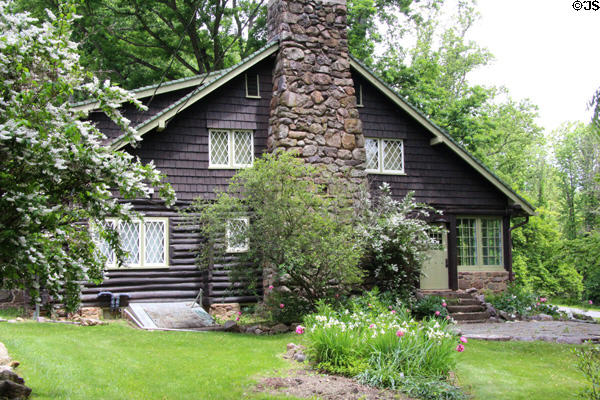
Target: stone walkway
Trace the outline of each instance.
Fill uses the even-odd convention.
[[[519,341],[543,341],[574,344],[580,344],[586,341],[600,342],[600,324],[569,321],[516,321],[518,322],[494,323],[484,323],[462,324],[456,325],[456,330],[460,333],[468,338],[485,340],[506,341],[510,340]]]

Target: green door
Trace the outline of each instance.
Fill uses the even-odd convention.
[[[441,249],[432,250],[427,253],[429,257],[424,263],[421,274],[420,288],[426,290],[432,290],[449,289],[447,255],[447,232],[441,233],[443,234],[436,235],[436,239],[443,245]]]

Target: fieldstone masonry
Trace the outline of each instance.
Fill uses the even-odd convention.
[[[364,135],[356,104],[355,92],[351,75],[346,30],[347,9],[345,0],[271,0],[268,6],[268,19],[269,39],[278,38],[280,45],[273,74],[273,93],[270,109],[268,148],[273,151],[280,149],[297,152],[307,162],[324,167],[323,173],[324,181],[331,177],[342,178],[352,193],[357,193],[356,188],[366,184]]]
[[[462,272],[458,272],[459,289],[465,290],[471,288],[475,288],[479,290],[483,289],[487,289],[493,292],[500,292],[506,289],[509,278],[509,271],[485,272]]]

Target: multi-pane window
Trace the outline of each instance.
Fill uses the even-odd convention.
[[[403,141],[398,139],[381,139],[367,138],[365,141],[366,156],[367,162],[367,172],[378,173],[389,173],[393,174],[404,173],[404,152]]]
[[[249,219],[245,217],[239,218],[229,219],[226,224],[226,238],[227,252],[232,253],[248,252],[249,246],[248,230],[249,224]]]
[[[357,103],[357,107],[362,107],[364,106],[363,101],[363,89],[362,85],[359,84],[356,93]]]
[[[218,130],[214,129],[209,131],[209,167],[214,168],[242,168],[252,166],[254,154],[253,153],[253,132],[245,130]]]
[[[135,220],[129,222],[111,219],[102,222],[105,228],[110,227],[117,230],[120,241],[121,249],[127,253],[124,262],[124,266],[132,268],[141,268],[164,267],[168,265],[168,256],[167,252],[168,246],[168,219],[164,218],[154,218],[146,217],[143,221]],[[98,234],[94,234],[96,245],[101,254],[106,258],[107,267],[116,267],[116,256],[106,241],[100,238]]]
[[[462,266],[501,266],[503,262],[502,227],[501,219],[488,218],[458,218],[457,222],[458,264]]]

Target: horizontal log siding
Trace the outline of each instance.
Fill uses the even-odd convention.
[[[260,91],[262,99],[245,98],[245,79],[243,74],[181,113],[168,123],[165,130],[161,132],[154,131],[146,133],[140,147],[127,150],[138,157],[144,162],[154,161],[157,168],[168,176],[168,181],[173,185],[179,200],[188,201],[198,197],[213,199],[215,189],[224,189],[236,170],[229,169],[208,169],[208,130],[212,128],[235,129],[249,129],[254,131],[254,150],[256,159],[266,150],[270,99],[272,91],[271,72],[271,62],[267,60],[250,71],[260,74]]]
[[[369,180],[372,191],[385,182],[390,184],[394,197],[400,198],[414,190],[417,201],[424,202],[441,209],[462,208],[505,210],[507,203],[505,196],[463,160],[443,144],[431,146],[430,141],[434,136],[383,95],[374,87],[364,80],[354,75],[355,85],[362,85],[363,93],[363,107],[358,108],[360,117],[363,123],[363,132],[366,137],[403,139],[405,156],[405,175],[369,174]]]
[[[209,271],[201,271],[196,264],[196,259],[202,239],[197,226],[178,214],[177,209],[186,207],[187,203],[180,203],[176,208],[168,209],[158,203],[136,201],[133,208],[148,217],[169,217],[169,268],[143,269],[131,269],[123,268],[106,271],[107,279],[100,285],[87,285],[82,292],[82,302],[84,306],[99,305],[96,299],[98,292],[107,291],[117,294],[125,293],[130,295],[133,302],[191,301],[196,298],[200,289],[203,289],[203,301],[205,305],[222,302],[255,302],[262,294],[262,288],[252,291],[248,289],[249,285],[247,278],[241,282],[234,282],[231,273],[232,268],[239,264],[236,255],[227,255],[215,261]],[[248,277],[261,282],[261,269],[245,266],[250,273]]]

